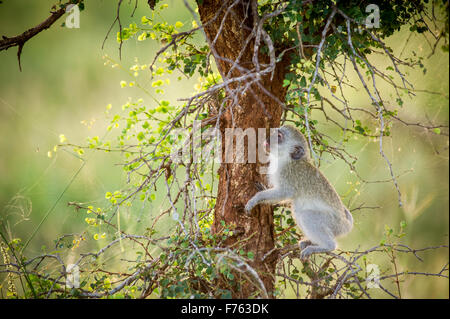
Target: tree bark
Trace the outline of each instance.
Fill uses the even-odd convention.
[[[245,215],[243,208],[247,202],[257,191],[255,182],[265,182],[264,177],[259,174],[260,163],[252,164],[225,163],[223,157],[219,173],[219,185],[214,218],[213,231],[217,233],[223,229],[220,221],[224,221],[228,225],[235,225],[234,235],[225,244],[229,246],[239,241],[243,241],[243,249],[248,252],[253,252],[254,258],[250,265],[256,270],[264,285],[269,297],[273,297],[276,261],[276,254],[270,254],[263,260],[264,256],[274,248],[275,239],[274,232],[273,209],[268,205],[259,205],[253,209],[251,216]],[[232,0],[225,4],[223,0],[204,0],[198,2],[200,16],[208,42],[211,45],[223,23],[221,31],[216,40],[214,47],[218,55],[232,61],[237,59],[253,27],[253,13],[248,1],[241,1],[231,9]],[[254,84],[252,90],[238,96],[238,107],[227,108],[221,119],[220,128],[222,135],[222,157],[225,156],[224,148],[225,128],[235,127],[245,129],[254,128],[256,132],[258,128],[279,127],[282,113],[281,105],[265,93],[263,89]],[[272,81],[269,76],[263,76],[260,82],[264,88],[280,100],[284,101],[286,90],[282,85],[288,62],[285,58],[276,65]],[[253,279],[246,280],[239,288],[232,292],[234,298],[263,297]],[[248,69],[253,69],[252,57],[254,41],[250,41],[240,60],[239,65]],[[216,58],[216,63],[223,80],[233,64]],[[268,63],[269,59],[267,55],[259,54],[261,63]],[[243,75],[236,69],[231,73],[230,78]],[[239,84],[242,88],[245,83],[229,85],[231,89],[236,89]],[[257,99],[263,102],[264,108],[259,104]],[[224,16],[228,9],[227,16],[223,22]]]

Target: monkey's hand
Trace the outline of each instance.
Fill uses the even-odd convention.
[[[250,215],[251,211],[259,202],[259,196],[260,192],[265,190],[266,188],[262,183],[256,182],[255,185],[259,192],[249,200],[245,206],[245,211],[247,215]]]
[[[255,197],[252,197],[247,203],[245,206],[245,210],[246,214],[248,214],[249,215],[252,209],[257,205],[257,201],[256,201]]]
[[[249,200],[245,207],[245,209],[247,213],[251,211],[254,207],[255,206],[259,204],[274,204],[284,200],[289,198],[288,197],[285,191],[281,189],[277,189],[273,188],[272,189],[268,189],[257,193]]]

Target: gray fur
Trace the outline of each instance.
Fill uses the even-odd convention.
[[[245,210],[249,213],[257,204],[273,204],[288,200],[292,205],[297,224],[303,232],[307,239],[300,242],[301,254],[301,259],[307,259],[311,254],[330,251],[334,250],[337,246],[335,238],[347,233],[352,229],[353,223],[352,215],[344,205],[336,191],[323,174],[311,163],[308,144],[302,133],[292,126],[284,126],[278,129],[283,141],[270,146],[270,154],[271,160],[269,168],[269,180],[273,188],[258,192],[246,203]],[[291,154],[300,145],[305,151],[303,157],[298,159]]]

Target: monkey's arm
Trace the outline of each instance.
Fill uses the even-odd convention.
[[[287,192],[282,189],[273,188],[267,190],[261,191],[255,194],[248,202],[245,207],[245,210],[248,214],[256,205],[264,203],[265,204],[272,204],[280,202],[289,198]]]

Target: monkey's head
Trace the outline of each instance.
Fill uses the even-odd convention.
[[[292,126],[288,125],[286,125],[274,130],[274,131],[267,141],[265,145],[268,152],[272,154],[278,151],[278,158],[285,158],[291,160],[309,160],[309,149],[307,141],[303,134],[299,130]]]

